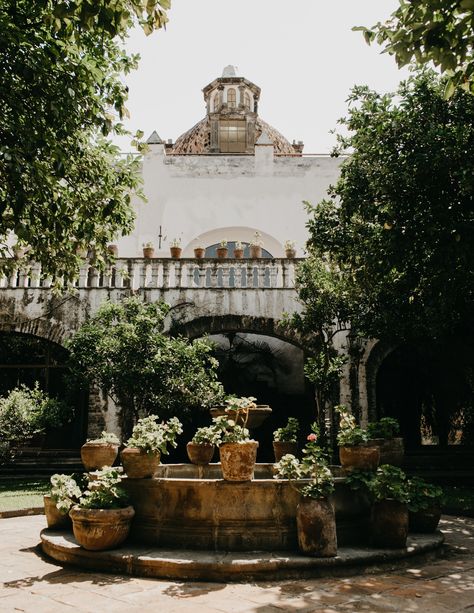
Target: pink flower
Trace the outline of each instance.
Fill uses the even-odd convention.
[[[317,438],[316,434],[312,433],[307,436],[307,440],[313,442],[317,440]]]

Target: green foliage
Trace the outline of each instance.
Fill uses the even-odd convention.
[[[148,453],[155,453],[168,454],[167,446],[171,444],[172,448],[177,446],[176,437],[182,433],[182,423],[175,417],[171,418],[166,422],[157,422],[158,417],[155,414],[150,416],[140,419],[133,429],[132,434],[125,446],[139,449]]]
[[[119,445],[120,441],[118,437],[113,433],[109,433],[105,431],[102,431],[101,435],[99,438],[95,439],[89,439],[88,438],[87,443],[97,444],[106,443],[106,444]]]
[[[474,2],[470,0],[418,0],[414,2],[399,0],[399,6],[386,22],[377,24],[371,28],[361,27],[353,28],[363,32],[366,42],[370,43],[374,41],[385,45],[385,51],[394,55],[399,66],[403,66],[411,62],[422,65],[431,62],[449,76],[445,92],[446,97],[452,96],[457,86],[474,94],[474,63],[473,59],[474,43]]]
[[[87,509],[113,509],[126,507],[129,503],[129,499],[128,494],[120,485],[123,478],[119,468],[104,467],[104,468],[93,473],[93,477],[89,482],[88,487],[84,492],[79,501],[79,507]]]
[[[406,504],[409,500],[409,484],[405,473],[400,468],[386,464],[378,467],[374,477],[369,484],[369,488],[372,495],[376,501],[389,500],[394,500]]]
[[[220,442],[220,431],[213,426],[208,426],[206,427],[202,427],[197,429],[191,441],[192,443],[210,445],[218,445]]]
[[[345,483],[349,485],[352,490],[361,490],[370,493],[370,488],[372,481],[374,477],[374,473],[370,471],[352,470],[345,478]]]
[[[134,215],[130,200],[134,192],[140,195],[139,158],[123,157],[107,138],[111,134],[126,134],[121,120],[129,114],[125,104],[129,93],[122,77],[137,66],[138,56],[125,53],[123,41],[134,24],[139,23],[147,34],[165,24],[169,0],[98,0],[66,2],[16,0],[0,3],[0,65],[0,105],[2,120],[0,131],[0,204],[2,211],[0,230],[0,269],[5,270],[17,261],[3,259],[13,255],[6,242],[13,231],[20,245],[27,246],[27,258],[41,263],[43,276],[51,275],[57,287],[76,278],[81,259],[75,250],[95,246],[98,265],[103,265],[107,255],[106,245],[119,234],[131,231]]]
[[[336,414],[337,412],[340,417],[339,426],[339,431],[337,435],[337,441],[339,446],[363,445],[367,443],[368,439],[367,431],[358,426],[354,417],[344,405],[339,405],[335,407]]]
[[[398,435],[400,431],[400,427],[398,422],[395,418],[385,417],[375,422],[370,422],[367,427],[368,435],[370,439],[379,438],[389,439],[394,437]]]
[[[223,390],[216,376],[217,361],[211,356],[212,346],[204,339],[190,340],[180,337],[171,337],[164,334],[164,319],[170,307],[164,303],[145,303],[133,296],[117,304],[105,303],[93,317],[81,327],[69,343],[72,370],[79,379],[102,388],[121,406],[122,432],[126,435],[130,434],[132,422],[145,415],[155,412],[162,419],[177,415],[184,417],[194,409],[206,408],[219,403],[223,397]]]
[[[273,432],[273,440],[279,442],[297,442],[298,435],[299,431],[299,423],[296,418],[290,417],[287,422],[286,426],[279,428]]]
[[[237,423],[239,415],[237,414],[236,418],[232,419],[225,415],[213,418],[213,423],[212,427],[216,434],[217,445],[220,445],[226,443],[241,443],[251,441],[249,430],[245,427],[245,423],[243,426]]]
[[[442,505],[443,491],[441,487],[433,485],[418,477],[413,477],[408,482],[409,502],[408,507],[410,511],[415,512],[425,510],[434,506],[437,507]]]
[[[81,490],[76,481],[73,477],[63,474],[53,474],[50,479],[51,486],[50,493],[51,498],[60,512],[63,514],[67,514],[72,507],[77,504],[82,494]]]

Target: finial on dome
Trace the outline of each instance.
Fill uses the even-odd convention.
[[[223,70],[222,77],[236,77],[238,72],[238,66],[228,65]]]

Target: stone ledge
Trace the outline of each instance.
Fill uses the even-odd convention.
[[[314,558],[286,552],[220,552],[162,549],[131,545],[113,551],[95,552],[86,551],[79,546],[70,532],[45,529],[41,533],[41,546],[44,553],[58,562],[89,570],[112,572],[126,575],[181,580],[227,582],[237,582],[253,580],[269,580],[334,576],[346,576],[362,572],[379,572],[406,565],[414,557],[432,557],[438,555],[445,537],[439,532],[427,535],[409,535],[407,548],[394,550],[347,547],[340,548],[336,558]]]

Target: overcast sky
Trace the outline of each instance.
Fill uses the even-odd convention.
[[[348,93],[353,84],[366,84],[380,91],[392,91],[408,72],[399,70],[391,56],[380,54],[380,48],[366,45],[360,32],[351,32],[354,25],[370,25],[387,18],[398,5],[398,0],[199,0],[172,0],[167,29],[156,32],[147,38],[140,30],[133,32],[128,42],[128,50],[141,54],[140,69],[127,77],[130,93],[128,104],[131,116],[128,126],[131,130],[142,129],[147,137],[155,129],[162,139],[174,139],[190,128],[206,114],[201,88],[222,74],[223,67],[229,64],[236,65],[241,74],[262,88],[258,114],[291,141],[295,139],[305,141],[305,153],[329,153],[336,139],[329,131],[336,127],[337,119],[345,114]],[[121,148],[128,149],[124,141],[120,141]]]

